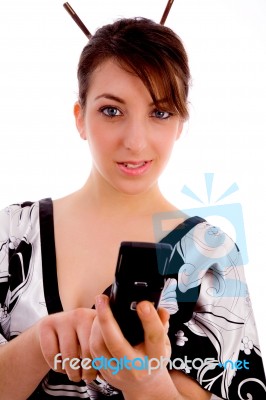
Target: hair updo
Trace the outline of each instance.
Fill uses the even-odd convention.
[[[85,107],[87,94],[90,86],[91,77],[95,69],[101,64],[109,59],[113,59],[123,69],[134,74],[140,78],[148,90],[155,105],[162,110],[172,111],[178,114],[184,120],[188,118],[188,108],[187,101],[190,79],[190,74],[187,55],[183,45],[179,37],[169,28],[145,18],[135,18],[131,19],[122,19],[118,20],[112,24],[105,25],[97,30],[83,50],[80,57],[78,68],[79,101],[83,109]]]

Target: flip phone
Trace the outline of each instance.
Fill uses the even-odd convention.
[[[172,246],[170,244],[139,242],[122,242],[119,250],[114,281],[112,285],[110,297],[110,306],[115,317],[125,337],[132,345],[136,345],[144,340],[144,333],[141,322],[137,314],[136,309],[137,303],[143,300],[147,300],[153,303],[154,307],[157,308],[163,287],[168,265],[172,250]]]

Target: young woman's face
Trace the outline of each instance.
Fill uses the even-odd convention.
[[[94,71],[87,97],[86,108],[82,110],[77,102],[74,109],[78,129],[82,138],[87,139],[89,143],[93,160],[92,173],[96,179],[108,184],[120,192],[127,194],[138,194],[146,191],[156,185],[158,179],[168,160],[175,142],[182,130],[182,122],[178,116],[156,108],[146,87],[138,77],[122,69],[111,59],[102,64]]]

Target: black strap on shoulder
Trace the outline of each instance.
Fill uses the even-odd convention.
[[[194,216],[188,218],[183,222],[180,224],[173,230],[164,237],[160,242],[163,243],[168,243],[172,245],[173,246],[178,242],[193,228],[198,224],[201,223],[206,222],[206,220],[198,216]]]
[[[44,294],[47,308],[49,314],[54,314],[52,313],[63,311],[63,309],[59,295],[57,275],[56,262],[55,242],[54,235],[53,210],[53,204],[51,198],[46,198],[39,201],[40,228],[41,249],[42,257],[43,279]]]

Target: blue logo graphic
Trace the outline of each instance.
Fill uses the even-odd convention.
[[[192,199],[202,204],[202,206],[170,212],[156,214],[153,218],[155,238],[158,242],[163,237],[170,233],[170,230],[163,229],[166,221],[180,219],[184,219],[184,215],[189,217],[192,216],[199,216],[203,218],[212,225],[213,224],[212,220],[220,220],[224,223],[232,228],[234,235],[232,238],[240,249],[242,258],[239,258],[238,262],[242,265],[248,263],[248,257],[242,209],[240,203],[222,204],[216,204],[235,192],[239,189],[235,182],[214,201],[211,201],[214,173],[204,173],[208,203],[206,205],[188,186],[184,185],[181,192]],[[226,237],[226,236],[220,228],[216,226],[212,226],[211,225],[204,238],[205,244],[206,246],[215,247],[222,245]],[[230,232],[224,232],[231,236]],[[194,251],[200,251],[198,247]]]

